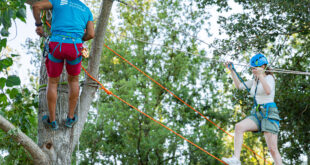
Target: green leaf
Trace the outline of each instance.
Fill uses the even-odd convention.
[[[6,79],[2,77],[0,79],[0,89],[3,89],[5,85],[6,81]]]
[[[6,37],[5,39],[1,39],[0,42],[0,53],[2,49],[2,48],[6,47],[7,41]]]
[[[11,15],[9,14],[13,13],[8,11],[10,10],[8,10],[4,12],[3,17],[3,21],[2,19],[3,23],[2,21],[4,28],[9,28],[11,25]]]
[[[10,89],[9,95],[11,99],[14,99],[17,94],[19,93],[18,89],[14,88],[11,90]]]
[[[6,103],[7,102],[7,98],[5,94],[0,94],[0,103]]]
[[[17,11],[16,15],[18,18],[24,22],[25,22],[26,15],[26,11],[25,8],[21,8]]]
[[[7,87],[12,87],[16,85],[20,85],[21,82],[19,77],[15,75],[11,76],[10,75],[7,79],[6,84]]]
[[[12,66],[13,62],[12,58],[5,58],[7,59],[0,60],[0,67],[1,69],[5,69],[11,66]]]
[[[21,55],[15,54],[11,54],[11,57],[17,57]]]
[[[4,28],[2,28],[1,32],[0,32],[2,36],[6,37],[10,34],[9,33],[8,29]]]

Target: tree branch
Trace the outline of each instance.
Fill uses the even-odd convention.
[[[34,163],[39,165],[40,164],[49,164],[48,158],[47,156],[35,142],[17,128],[2,116],[0,114],[0,129],[9,134],[16,142],[20,144],[30,153],[34,160]]]
[[[26,0],[26,3],[30,5],[34,4],[36,2],[41,1],[39,0]]]

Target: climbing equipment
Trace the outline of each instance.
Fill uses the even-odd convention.
[[[268,60],[267,59],[263,54],[259,53],[255,55],[251,58],[250,63],[251,67],[259,67],[265,64],[268,64]]]
[[[83,47],[81,51],[81,53],[84,58],[88,58],[89,57],[89,53],[87,48],[85,47]]]
[[[48,57],[52,62],[59,63],[63,62],[65,60],[55,58],[54,55],[55,50],[59,47],[59,51],[61,52],[61,49],[62,43],[69,43],[74,44],[75,50],[76,50],[76,54],[77,58],[74,60],[70,60],[72,61],[67,60],[66,62],[71,65],[75,65],[81,62],[82,60],[82,56],[79,56],[79,51],[76,44],[83,43],[82,39],[77,35],[73,33],[68,33],[56,32],[58,33],[53,33],[49,40],[51,41],[49,42],[58,42],[57,46],[53,49],[52,53],[48,53]]]
[[[279,121],[281,120],[279,116],[278,107],[277,109],[276,103],[272,102],[273,103],[268,103],[256,106],[259,108],[253,109],[252,108],[251,115],[249,118],[255,121],[258,126],[258,131],[256,132],[269,132],[277,134],[279,132],[279,128],[280,124]],[[258,111],[255,109],[259,109]]]
[[[43,43],[43,54],[42,55],[44,58],[47,57],[48,53],[49,55],[49,37],[46,37]]]
[[[276,105],[276,103],[272,102],[270,103],[262,104],[258,104],[255,109],[255,111],[252,111],[252,115],[254,115],[259,122],[259,126],[261,127],[261,122],[258,117],[257,114],[257,112],[261,114],[260,115],[265,119],[269,119],[268,120],[275,123],[279,126],[279,120],[276,120],[272,118],[270,118],[268,114],[269,114],[269,112],[270,108],[274,108],[278,109]],[[263,112],[261,110],[261,108],[264,108],[266,111],[264,116]]]

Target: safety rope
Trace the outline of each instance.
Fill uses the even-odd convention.
[[[165,125],[148,115],[137,108],[130,104],[113,93],[107,89],[96,79],[88,73],[86,69],[82,66],[82,68],[85,72],[91,79],[95,81],[100,85],[102,90],[103,90],[109,95],[111,95],[115,97],[116,98],[129,106],[142,114],[152,120],[160,125],[173,133],[181,138],[185,140],[189,143],[193,145],[214,158],[224,164],[227,165],[225,162],[208,152],[204,149],[199,146],[193,142],[187,139],[178,133],[174,131]]]
[[[238,78],[243,84],[249,93],[250,93],[250,89],[248,87],[245,83],[244,81],[240,76],[236,70],[234,66],[234,64],[230,63],[228,65],[229,68],[231,66],[232,69],[237,76]],[[258,83],[258,81],[257,81],[255,90],[254,99],[254,105],[257,106],[258,105],[256,99],[256,94]]]
[[[226,133],[228,136],[233,137],[235,137],[234,136],[230,134],[222,128],[212,121],[202,114],[197,110],[188,104],[184,101],[169,90],[152,78],[144,72],[131,63],[119,54],[105,44],[104,45],[105,47],[111,51],[116,55],[122,59],[127,63],[133,67],[147,77],[152,81],[165,90],[180,101],[186,105],[191,109],[193,110],[201,116],[211,123],[219,129]],[[244,144],[242,144],[242,145],[256,155],[261,159],[263,159],[266,163],[271,164],[270,162],[269,162],[261,156]]]
[[[126,35],[120,34],[118,34],[114,32],[109,32],[107,33],[113,34],[117,36],[124,37],[132,40],[141,42],[152,45],[159,46],[163,48],[180,52],[196,56],[210,60],[206,62],[213,62],[224,63],[228,61],[223,59],[218,59],[204,56],[200,55],[199,54],[186,51],[180,49],[174,48],[160,44],[155,43],[142,40],[143,39],[139,39],[132,37],[130,37]],[[310,72],[299,71],[289,70],[274,68],[270,70],[267,70],[267,72],[281,73],[288,74],[304,75],[309,76],[310,74]],[[249,64],[239,63],[234,63],[234,65],[247,67],[251,67],[250,66]],[[274,58],[273,62],[275,60]]]

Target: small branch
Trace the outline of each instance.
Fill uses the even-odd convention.
[[[305,108],[301,113],[302,116],[303,114],[308,108],[308,103]]]
[[[36,2],[41,1],[39,0],[26,0],[26,3],[30,5],[34,4]]]
[[[49,163],[47,156],[35,142],[21,131],[21,130],[17,128],[2,116],[0,114],[0,128],[16,141],[17,143],[22,145],[31,155],[33,157],[34,163],[39,165],[42,164],[48,165]]]

